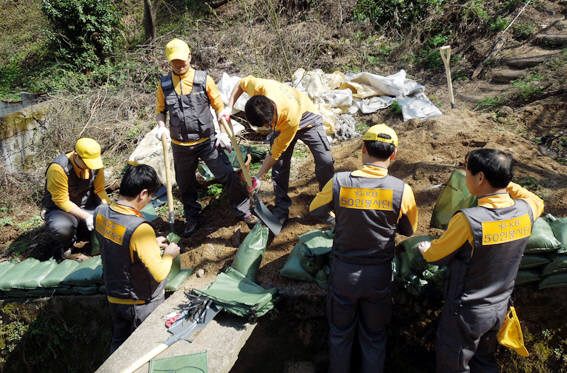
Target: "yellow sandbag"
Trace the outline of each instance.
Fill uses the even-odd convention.
[[[521,329],[520,323],[516,313],[515,308],[511,306],[507,314],[503,324],[500,329],[497,335],[497,339],[500,344],[513,350],[521,356],[526,357],[530,355],[524,345],[523,335]]]

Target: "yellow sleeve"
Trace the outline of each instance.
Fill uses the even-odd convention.
[[[53,201],[57,207],[66,212],[68,212],[75,207],[79,207],[69,199],[68,182],[68,178],[62,167],[58,164],[54,163],[49,166],[46,174],[47,184],[47,189],[51,196]]]
[[[333,198],[332,193],[332,186],[333,178],[331,178],[325,185],[321,191],[317,193],[315,197],[312,201],[309,207],[309,211],[312,212],[318,209],[331,203]]]
[[[247,93],[251,97],[255,95],[265,95],[265,89],[261,79],[256,78],[253,76],[248,76],[241,79],[239,84],[243,91]]]
[[[531,208],[534,216],[534,220],[538,218],[543,213],[544,207],[544,201],[536,195],[519,185],[511,182],[508,186],[507,189],[508,192],[513,199],[522,199],[526,201]]]
[[[158,114],[164,112],[166,108],[165,105],[165,98],[161,85],[161,80],[158,84],[156,95],[156,107],[155,114]]]
[[[213,79],[207,74],[206,88],[207,94],[211,103],[211,105],[214,109],[217,114],[221,112],[224,108],[224,104],[221,97],[217,87]]]
[[[398,221],[401,222],[405,221],[407,218],[407,221],[411,227],[411,234],[417,231],[418,227],[418,209],[412,188],[408,184],[404,184],[404,188],[401,207],[400,214]]]
[[[94,186],[94,193],[99,196],[103,203],[108,204],[110,204],[111,201],[106,192],[105,187],[104,169],[100,169],[96,177],[95,178],[93,188]]]
[[[464,245],[468,241],[471,246],[473,246],[473,238],[471,229],[467,219],[463,213],[459,212],[451,218],[446,231],[440,238],[432,241],[430,246],[423,254],[424,259],[430,262],[435,262],[448,256]]]
[[[160,282],[166,279],[169,273],[172,263],[172,257],[168,255],[161,256],[160,249],[156,239],[155,233],[153,229],[149,224],[143,223],[135,230],[131,237],[130,244],[130,251],[136,251],[140,259],[148,269],[156,281]]]

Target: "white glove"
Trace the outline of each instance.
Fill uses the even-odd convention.
[[[231,152],[231,142],[227,133],[223,132],[219,132],[216,134],[216,138],[215,147],[219,147],[220,146],[224,148],[229,152]]]
[[[88,231],[93,231],[94,227],[94,216],[91,214],[89,214],[89,215],[85,220]]]
[[[423,241],[419,243],[418,246],[417,246],[422,255],[426,250],[430,248],[431,244],[429,241]]]
[[[259,190],[261,185],[261,180],[257,178],[255,176],[251,178],[251,186],[247,186],[247,189],[249,193],[251,193]]]
[[[227,106],[218,114],[219,121],[223,118],[225,119],[227,123],[231,120],[230,119],[232,112],[232,107],[228,106]]]
[[[155,134],[156,138],[161,141],[161,139],[164,133],[166,135],[166,139],[169,140],[170,140],[170,134],[168,128],[167,128],[164,126],[159,126],[159,124],[155,132]]]

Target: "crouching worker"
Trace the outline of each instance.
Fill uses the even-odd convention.
[[[494,356],[497,346],[497,334],[505,318],[519,265],[534,222],[542,213],[544,206],[543,201],[535,195],[511,181],[513,174],[512,156],[497,149],[479,149],[469,152],[466,158],[466,184],[471,194],[478,197],[478,206],[459,211],[450,220],[447,230],[439,239],[418,244],[424,258],[430,262],[448,265],[448,279],[443,310],[441,314],[436,339],[436,356],[437,372],[480,372],[485,373],[500,372]]]
[[[329,372],[346,373],[351,372],[351,357],[354,335],[358,334],[362,361],[353,364],[360,367],[359,372],[366,373],[384,372],[386,338],[386,327],[390,320],[392,304],[391,299],[392,266],[396,232],[410,237],[417,228],[418,211],[411,187],[398,178],[388,175],[388,168],[396,155],[398,140],[395,131],[384,124],[372,126],[364,135],[361,151],[363,166],[355,172],[337,172],[310,204],[310,211],[316,216],[326,216],[330,210],[334,211],[336,218],[335,236],[332,249],[331,270],[327,298],[327,315],[330,327],[329,354],[330,363]]]
[[[121,182],[120,193],[117,201],[109,205],[101,205],[95,211],[95,229],[100,245],[103,269],[103,277],[110,308],[112,323],[111,353],[115,351],[159,304],[164,301],[164,288],[173,260],[180,252],[179,246],[174,243],[167,244],[165,236],[156,237],[153,229],[145,220],[140,212],[150,201],[161,185],[155,170],[151,166],[145,165],[134,166],[128,165]],[[165,249],[162,256],[160,252],[161,247]]]
[[[94,140],[89,138],[81,138],[76,142],[74,151],[61,154],[54,159],[47,168],[44,196],[42,202],[43,209],[42,214],[45,220],[45,227],[48,234],[56,243],[55,248],[55,256],[66,257],[71,254],[74,241],[86,240],[90,239],[89,231],[93,230],[93,211],[101,203],[111,203],[105,189],[105,183],[100,145]]]

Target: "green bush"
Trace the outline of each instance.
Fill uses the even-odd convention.
[[[421,20],[441,6],[447,0],[359,0],[353,11],[354,17],[360,21],[368,20],[377,28],[381,28],[385,26],[391,26],[398,28],[409,26],[416,21]]]
[[[41,0],[41,8],[52,26],[52,30],[46,30],[47,35],[53,46],[55,57],[64,61],[83,71],[90,71],[103,62],[114,53],[118,40],[121,14],[114,7],[111,0]]]

